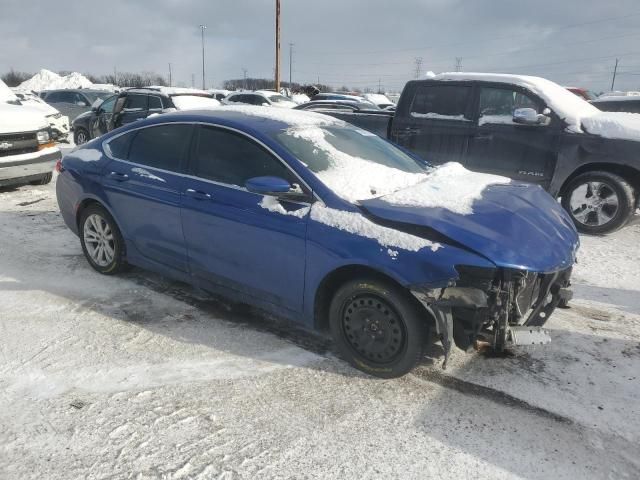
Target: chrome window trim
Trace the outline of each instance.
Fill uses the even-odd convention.
[[[121,161],[134,166],[145,168],[151,168],[158,171],[186,178],[193,179],[219,186],[254,194],[260,196],[266,196],[261,194],[257,194],[250,192],[244,187],[220,182],[196,176],[158,168],[115,157],[112,153],[109,147],[109,143],[117,138],[135,131],[158,126],[183,124],[195,126],[200,125],[219,128],[237,133],[256,143],[266,149],[269,153],[289,170],[311,193],[314,199],[321,202],[324,202],[309,185],[292,169],[293,168],[268,146],[261,141],[241,130],[223,125],[199,121],[181,121],[177,122],[165,122],[141,126],[120,133],[103,141],[101,145],[107,157],[113,160]],[[311,205],[309,202],[301,202],[286,199],[289,201],[296,203]]]

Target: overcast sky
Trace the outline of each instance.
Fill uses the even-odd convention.
[[[463,70],[538,74],[563,84],[583,86],[599,91],[609,89],[616,56],[621,60],[615,89],[640,89],[640,3],[636,0],[587,1],[581,0],[394,0],[282,0],[282,68],[285,81],[289,76],[289,42],[294,42],[293,81],[320,82],[338,86],[378,88],[378,81],[387,90],[401,88],[405,81],[415,77],[416,58],[422,58],[421,71],[453,71],[460,56]],[[98,74],[113,73],[114,66],[120,71],[154,71],[166,76],[171,61],[174,81],[189,86],[194,73],[197,87],[201,84],[201,52],[199,24],[205,23],[206,87],[219,86],[225,79],[242,77],[244,67],[252,77],[273,77],[274,61],[275,0],[174,0],[30,1],[0,0],[0,73],[12,69],[34,72],[42,68]]]

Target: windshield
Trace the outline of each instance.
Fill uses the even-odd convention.
[[[273,94],[275,95],[268,95],[266,96],[270,99],[269,100],[275,103],[286,102],[291,102],[291,100],[283,96],[278,94]]]
[[[96,92],[84,91],[83,93],[89,98],[90,102],[90,104],[92,104],[98,99],[104,99],[113,94],[112,92]]]
[[[364,130],[343,126],[313,126],[309,127],[296,127],[274,133],[275,139],[309,168],[322,181],[338,195],[351,202],[388,194],[415,184],[425,179],[429,170],[428,165],[415,159],[376,135]]]
[[[219,101],[211,97],[194,95],[176,95],[171,97],[175,106],[179,110],[208,109],[218,107],[221,105]]]

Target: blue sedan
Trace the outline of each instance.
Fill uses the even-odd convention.
[[[542,327],[556,307],[570,298],[569,281],[578,246],[578,234],[563,209],[542,188],[491,175],[471,173],[458,163],[434,167],[377,136],[335,119],[314,113],[258,107],[231,107],[213,111],[171,113],[130,124],[75,149],[58,164],[57,199],[65,224],[78,235],[89,265],[102,274],[116,274],[129,264],[148,269],[321,330],[329,330],[345,359],[357,368],[376,376],[389,378],[406,374],[420,361],[427,345],[437,336],[442,342],[446,360],[452,347],[489,346],[497,350],[549,341],[549,335]]]

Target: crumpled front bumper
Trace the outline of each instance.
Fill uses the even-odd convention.
[[[56,161],[60,159],[62,155],[58,148],[52,147],[41,151],[28,154],[0,157],[0,186],[5,186],[20,183],[26,180],[44,175],[53,171]]]

